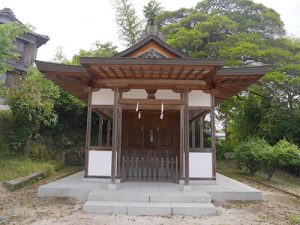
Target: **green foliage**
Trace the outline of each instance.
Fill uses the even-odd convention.
[[[216,154],[217,160],[221,160],[224,159],[224,154],[229,152],[233,152],[234,148],[234,146],[233,146],[225,140],[219,140],[216,144]]]
[[[52,61],[58,63],[70,64],[68,60],[64,54],[63,51],[63,49],[60,45],[56,50],[54,57]]]
[[[249,0],[205,0],[198,3],[195,8],[187,9],[183,8],[172,12],[163,10],[155,19],[169,44],[181,50],[191,57],[218,58],[226,58],[226,66],[240,66],[264,63],[271,65],[271,70],[258,85],[254,85],[228,101],[221,104],[218,108],[218,118],[222,120],[228,141],[232,145],[237,145],[249,136],[258,135],[273,144],[284,138],[291,140],[300,146],[300,110],[299,87],[300,43],[299,39],[292,39],[285,36],[284,25],[278,13],[271,9]]]
[[[50,158],[49,152],[46,146],[38,142],[29,142],[26,147],[24,156],[27,158],[35,160],[46,160]]]
[[[281,154],[279,157],[279,161],[278,165],[283,167],[288,165],[293,166],[300,166],[300,150],[298,146],[285,140],[280,140],[274,147],[274,151],[275,151]]]
[[[29,175],[29,174],[34,172],[45,171],[49,174],[50,174],[56,170],[61,167],[61,164],[57,162],[51,161],[40,161],[36,160],[34,161],[29,159],[23,158],[14,158],[4,159],[0,158],[0,182],[25,176]]]
[[[238,32],[255,33],[260,33],[264,37],[276,37],[281,36],[285,34],[284,25],[280,18],[280,15],[272,9],[268,8],[261,4],[257,4],[250,0],[205,0],[198,3],[194,9],[198,12],[204,12],[208,14],[217,15],[224,15],[228,16],[231,20],[239,24]]]
[[[141,24],[141,22],[136,14],[135,10],[130,0],[115,0],[116,14],[116,22],[119,27],[120,39],[121,40],[125,42],[127,46],[131,46],[137,43],[139,37],[142,31]]]
[[[12,121],[12,115],[11,110],[0,110],[0,158],[8,157],[10,153],[9,151],[8,132],[7,132],[10,128]]]
[[[289,224],[294,225],[300,225],[300,216],[294,213],[290,215],[289,218]]]
[[[156,16],[161,12],[163,8],[162,8],[160,3],[155,0],[151,0],[146,4],[148,5],[145,5],[143,9],[144,17],[148,20],[155,19]]]
[[[37,140],[39,137],[39,132],[41,125],[50,127],[55,125],[57,121],[57,116],[54,110],[54,105],[55,101],[59,96],[59,91],[58,87],[54,86],[52,82],[43,78],[41,74],[34,68],[32,68],[25,78],[24,80],[10,88],[6,88],[5,98],[5,102],[10,108],[12,112],[13,118],[11,129],[8,131],[9,135],[10,150],[16,154],[23,153],[32,140]]]
[[[7,63],[7,59],[15,59],[19,56],[12,50],[15,48],[14,43],[15,38],[27,31],[27,28],[17,22],[10,22],[12,23],[0,24],[0,75],[5,72],[12,69],[11,68]]]
[[[236,148],[235,153],[235,158],[237,162],[240,166],[245,167],[249,173],[249,174],[253,176],[261,167],[262,165],[263,153],[269,149],[270,147],[268,143],[263,139],[262,139],[255,137],[253,138],[248,139],[250,140],[245,141]]]
[[[101,43],[98,41],[97,41],[93,44],[93,48],[89,49],[91,50],[86,50],[80,49],[79,54],[75,54],[72,59],[71,64],[79,65],[79,57],[85,56],[98,57],[110,57],[116,54],[117,54],[117,47],[112,44],[111,42]]]

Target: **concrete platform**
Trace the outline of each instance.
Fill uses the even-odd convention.
[[[125,215],[148,216],[169,216],[174,215],[197,216],[205,216],[212,215],[216,214],[216,209],[214,205],[210,203],[154,203],[150,202],[146,203],[142,202],[110,202],[92,201],[88,201],[83,205],[83,210],[88,213],[91,213],[105,215]]]
[[[240,201],[257,201],[262,200],[262,192],[247,185],[219,174],[217,174],[217,182],[209,184],[190,184],[191,189],[188,191],[183,191],[183,184],[156,182],[127,182],[117,184],[117,190],[108,190],[109,180],[95,180],[89,181],[83,178],[83,172],[81,172],[42,186],[38,190],[38,197],[73,197],[81,201],[86,201],[82,209],[88,213],[106,214],[149,215],[165,216],[176,215],[198,216],[211,215],[216,213],[216,209],[212,203],[213,202]]]
[[[262,192],[247,185],[217,173],[217,183],[213,184],[191,184],[191,191],[182,192],[183,185],[170,183],[138,182],[129,182],[117,184],[118,188],[116,191],[110,190],[113,195],[119,196],[125,193],[129,195],[123,197],[125,198],[132,194],[138,197],[138,194],[152,193],[153,202],[156,197],[157,198],[163,199],[166,194],[171,195],[177,195],[179,199],[183,196],[193,196],[194,194],[206,192],[211,196],[212,201],[218,202],[233,201],[257,201],[262,200]],[[107,194],[107,189],[109,182],[108,180],[102,180],[89,182],[87,179],[83,180],[83,172],[80,172],[73,175],[69,176],[39,187],[38,192],[38,197],[73,197],[81,201],[88,201],[88,196],[92,191],[105,192],[104,194]],[[146,197],[144,195],[140,198]]]

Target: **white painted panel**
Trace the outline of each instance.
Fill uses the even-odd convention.
[[[157,90],[156,95],[155,93],[156,99],[174,99],[179,100],[180,98],[180,94],[178,93],[176,93],[171,90]]]
[[[102,89],[96,92],[92,92],[92,105],[114,105],[114,92],[110,89]]]
[[[190,152],[189,155],[189,173],[191,178],[212,178],[212,153],[191,152]]]
[[[148,95],[145,89],[131,89],[130,91],[126,92],[123,93],[123,98],[126,99],[147,99]]]
[[[110,151],[98,151],[90,150],[89,152],[88,171],[88,175],[91,176],[111,176],[111,166],[112,152]]]
[[[191,106],[211,106],[211,95],[203,92],[202,90],[192,90],[188,95],[188,105]]]

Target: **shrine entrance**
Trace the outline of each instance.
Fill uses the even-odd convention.
[[[141,111],[140,117],[136,111],[123,111],[122,118],[122,141],[121,158],[122,162],[121,177],[122,182],[125,181],[163,181],[178,182],[180,153],[180,111],[165,111],[162,119],[161,116],[160,111],[148,111]]]

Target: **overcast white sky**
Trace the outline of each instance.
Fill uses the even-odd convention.
[[[119,46],[119,51],[123,49],[122,43],[118,39],[118,34],[115,19],[115,12],[112,5],[112,0],[44,0],[1,0],[0,5],[0,9],[7,7],[11,8],[14,12],[17,18],[24,23],[28,23],[32,25],[36,28],[36,32],[50,36],[50,41],[39,49],[38,54],[38,59],[43,60],[51,60],[53,57],[58,46],[63,47],[63,51],[69,59],[81,49],[90,49],[93,43],[97,40],[104,42],[108,41],[112,41],[115,45]],[[253,0],[276,10],[280,15],[285,24],[288,34],[300,37],[300,0]],[[194,7],[199,0],[161,0],[162,7],[167,10],[175,10],[184,7]],[[136,10],[142,17],[142,8],[149,0],[132,0]]]

